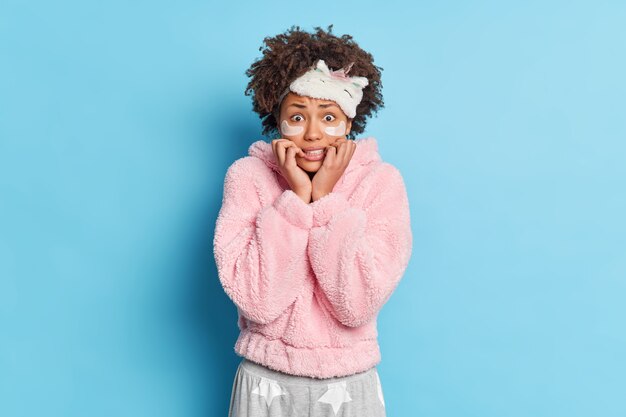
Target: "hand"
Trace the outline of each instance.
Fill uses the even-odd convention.
[[[326,154],[322,165],[313,178],[312,183],[312,200],[315,201],[331,192],[349,164],[356,148],[356,143],[352,140],[348,140],[345,138],[341,138],[327,148]]]
[[[304,152],[291,140],[281,138],[272,140],[272,148],[278,164],[281,173],[288,183],[291,189],[305,202],[309,203],[311,198],[312,184],[308,174],[301,168],[297,164],[295,157],[296,153],[304,157]]]

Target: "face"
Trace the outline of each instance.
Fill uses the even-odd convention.
[[[315,172],[321,167],[324,159],[325,149],[341,138],[345,138],[350,131],[352,122],[334,101],[313,98],[306,96],[301,96],[289,91],[281,104],[278,126],[281,137],[292,141],[305,152],[307,148],[320,148],[324,150],[324,154],[303,157],[296,155],[296,162],[302,169],[310,173]]]

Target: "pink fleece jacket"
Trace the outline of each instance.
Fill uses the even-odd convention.
[[[411,255],[412,239],[408,199],[402,176],[397,168],[381,160],[375,137],[356,139],[357,145],[349,165],[331,193],[308,205],[292,191],[278,169],[271,143],[260,140],[250,144],[249,155],[236,160],[228,169],[225,178],[222,205],[217,218],[214,240],[214,253],[220,281],[227,295],[237,307],[240,334],[234,348],[237,354],[272,369],[295,375],[322,378],[346,376],[367,370],[379,363],[381,358],[377,337],[377,316],[403,276]]]

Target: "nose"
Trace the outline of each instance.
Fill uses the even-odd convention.
[[[307,125],[305,129],[304,138],[305,140],[309,141],[313,141],[320,140],[322,137],[320,124],[316,121],[312,121],[307,124]]]

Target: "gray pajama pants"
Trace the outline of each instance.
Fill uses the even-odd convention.
[[[382,388],[376,367],[363,372],[343,377],[320,379],[292,375],[276,371],[242,357],[235,376],[230,402],[229,417],[280,417],[284,416],[305,417],[386,417]]]

